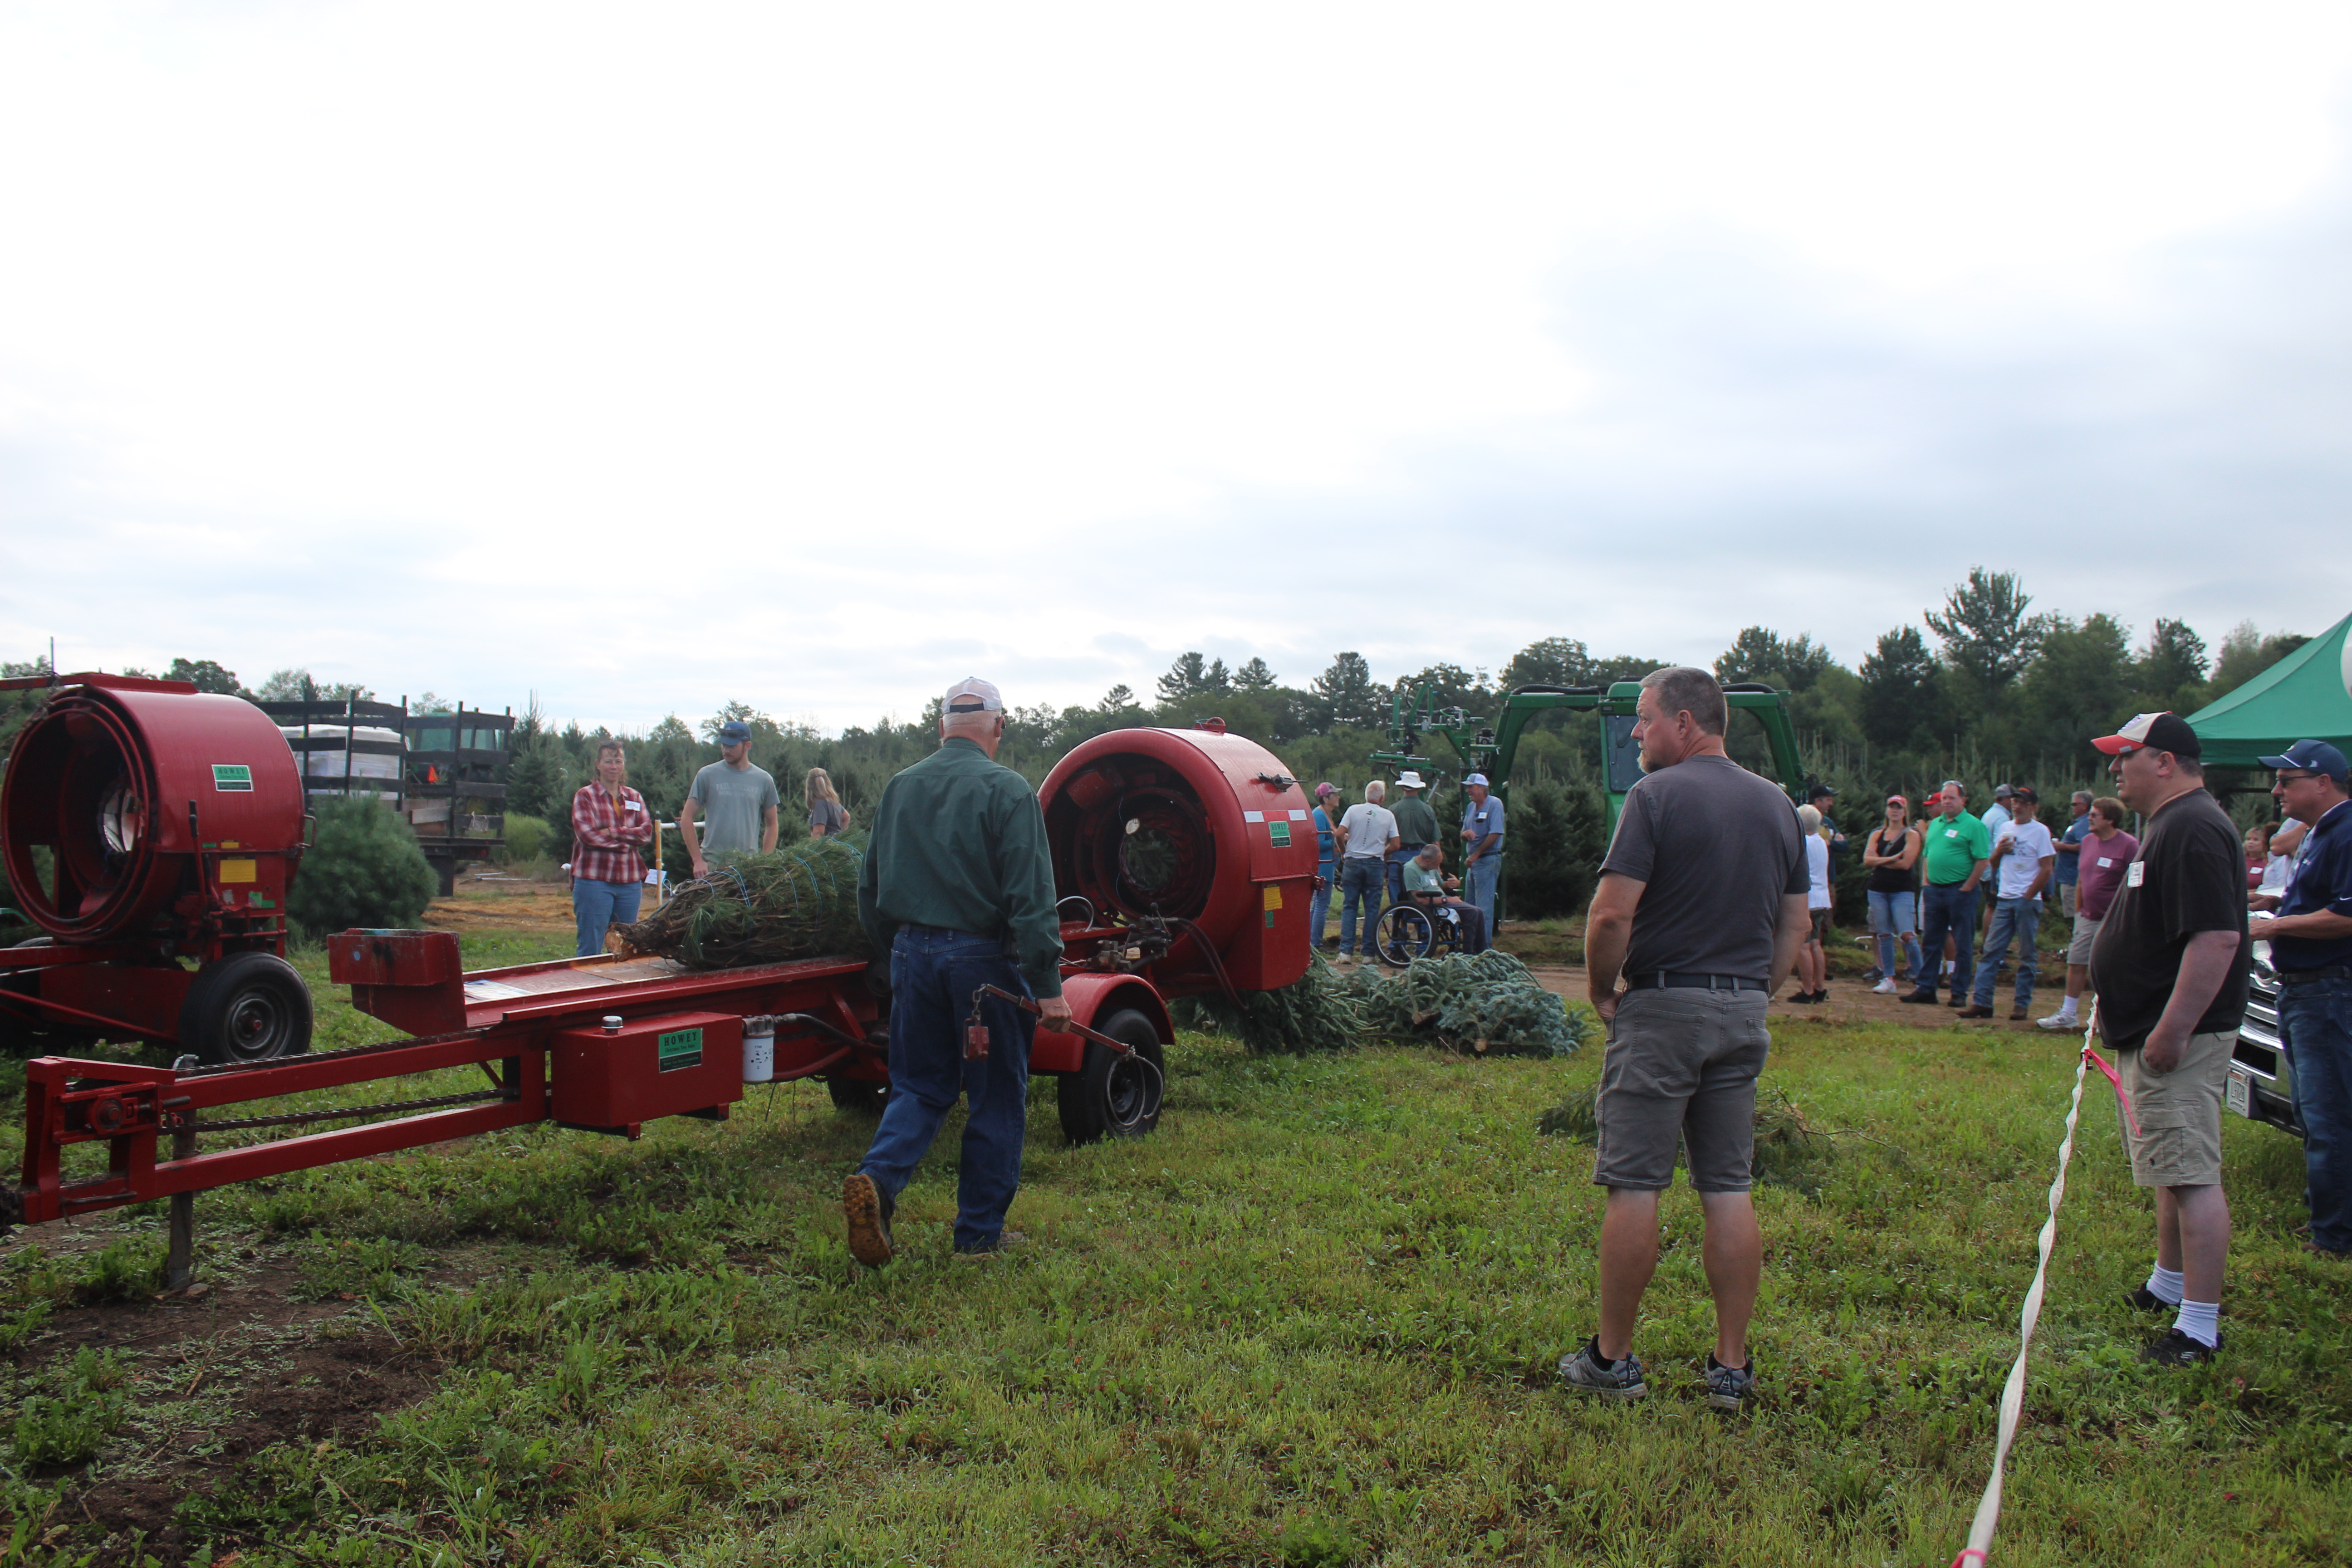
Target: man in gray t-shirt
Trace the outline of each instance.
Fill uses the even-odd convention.
[[[722,759],[699,770],[679,811],[679,826],[695,878],[709,875],[708,854],[773,851],[779,834],[779,793],[771,774],[749,763],[750,731],[741,721],[731,721],[720,727]],[[708,819],[707,833],[698,833],[694,820],[698,810]]]
[[[1700,1194],[1717,1334],[1705,1375],[1710,1405],[1738,1411],[1752,1395],[1755,1372],[1745,1340],[1760,1279],[1760,1240],[1749,1192],[1756,1084],[1769,1049],[1766,1005],[1807,933],[1810,874],[1795,808],[1783,792],[1730,762],[1724,748],[1728,707],[1717,680],[1703,670],[1662,668],[1643,680],[1633,732],[1646,774],[1628,793],[1586,923],[1589,995],[1609,1029],[1596,1110],[1600,1133],[1593,1181],[1608,1189],[1601,1246],[1600,1332],[1559,1363],[1565,1386],[1622,1400],[1646,1393],[1641,1363],[1630,1352],[1633,1326],[1656,1259],[1658,1194],[1670,1184],[1678,1144],[1686,1147],[1692,1187]]]

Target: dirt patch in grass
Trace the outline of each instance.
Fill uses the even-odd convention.
[[[419,1402],[436,1388],[443,1366],[399,1340],[364,1300],[341,1292],[318,1300],[317,1275],[307,1278],[299,1255],[223,1237],[216,1254],[200,1263],[198,1281],[186,1292],[59,1308],[9,1357],[20,1386],[35,1391],[60,1381],[80,1352],[112,1353],[130,1368],[125,1421],[89,1464],[26,1466],[24,1479],[45,1484],[90,1475],[89,1484],[66,1488],[54,1523],[103,1532],[94,1565],[152,1560],[169,1568],[187,1560],[178,1512],[185,1499],[215,1493],[254,1455],[278,1444],[357,1440],[373,1431],[380,1416]],[[42,1227],[37,1237],[53,1258],[90,1251],[110,1238],[95,1225]],[[487,1272],[470,1258],[431,1271],[434,1283],[465,1285]]]

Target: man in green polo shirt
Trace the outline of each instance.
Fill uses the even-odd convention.
[[[993,684],[973,678],[949,689],[942,710],[940,751],[893,777],[878,802],[858,885],[859,919],[875,951],[890,953],[889,1098],[872,1145],[843,1191],[849,1244],[858,1260],[876,1268],[891,1261],[896,1247],[889,1222],[896,1203],[961,1094],[969,1097],[970,1110],[961,1142],[955,1253],[961,1258],[988,1256],[1022,1238],[1003,1226],[1021,1177],[1030,1047],[1037,1019],[1000,998],[982,997],[979,1011],[990,1042],[981,1055],[967,1053],[963,1026],[981,986],[990,984],[1037,998],[1049,1029],[1073,1016],[1061,994],[1059,934],[1050,850],[1035,795],[1022,775],[994,762],[1005,728],[1001,696]]]
[[[1937,1001],[1937,979],[1946,936],[1955,938],[1955,963],[1949,995],[1951,1006],[1966,1006],[1974,977],[1974,941],[1979,885],[1990,864],[1990,836],[1983,821],[1966,811],[1967,791],[1958,781],[1947,781],[1942,787],[1937,815],[1923,826],[1921,921],[1922,970],[1915,978],[1915,989],[1898,998],[1904,1003],[1932,1004]]]

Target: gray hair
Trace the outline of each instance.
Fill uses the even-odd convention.
[[[1386,786],[1382,781],[1373,780],[1365,786],[1364,798],[1367,802],[1377,803],[1385,799]]]
[[[1716,736],[1724,736],[1727,726],[1727,704],[1719,683],[1709,672],[1691,667],[1667,667],[1654,671],[1641,681],[1642,689],[1654,694],[1660,715],[1667,719],[1687,710],[1701,731]]]
[[[2073,801],[2092,802],[2095,797],[2094,792],[2086,789],[2079,789],[2072,793]]]
[[[1945,780],[1940,787],[1940,792],[1946,795],[1958,795],[1964,797],[1969,793],[1963,784],[1956,780]]]
[[[1433,854],[1442,858],[1443,847],[1441,843],[1432,842],[1422,847],[1415,856],[1416,859],[1428,858]]]

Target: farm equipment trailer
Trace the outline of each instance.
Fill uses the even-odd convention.
[[[328,939],[330,975],[359,1009],[414,1037],[331,1052],[205,1065],[184,1054],[170,1066],[45,1057],[27,1064],[23,1182],[0,1190],[0,1222],[42,1223],[159,1198],[173,1199],[169,1283],[188,1279],[194,1192],[539,1121],[635,1138],[646,1122],[669,1115],[723,1120],[751,1082],[823,1078],[836,1105],[878,1110],[889,1090],[887,965],[855,955],[700,971],[658,956],[610,956],[464,973],[455,935],[433,931],[351,931]],[[1212,721],[1199,729],[1114,731],[1065,756],[1039,791],[1063,911],[1064,986],[1076,1030],[1037,1033],[1031,1070],[1055,1077],[1061,1128],[1075,1142],[1150,1131],[1160,1112],[1170,996],[1275,989],[1298,980],[1308,965],[1307,915],[1317,855],[1305,795],[1271,754]],[[224,1116],[227,1108],[469,1067],[483,1081],[460,1092]],[[205,1151],[205,1135],[285,1133]],[[745,1036],[773,1044],[747,1054]]]

